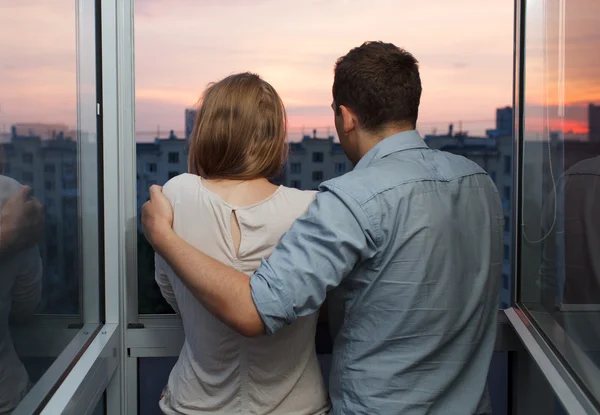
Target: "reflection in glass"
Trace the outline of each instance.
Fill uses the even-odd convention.
[[[43,268],[38,244],[42,235],[44,223],[44,214],[42,205],[32,194],[31,188],[23,186],[17,181],[1,174],[7,158],[0,146],[0,296],[0,413],[7,413],[15,408],[31,387],[29,375],[24,365],[18,356],[12,341],[9,325],[19,325],[26,324],[33,314],[41,299],[42,293],[42,278]]]
[[[0,0],[0,165],[0,413],[10,413],[52,364],[77,333],[82,321],[82,270],[89,265],[98,267],[98,251],[88,252],[83,261],[84,249],[89,249],[87,229],[95,229],[92,239],[98,244],[97,198],[98,188],[96,132],[94,33],[94,6],[77,8],[73,0],[16,2]],[[77,44],[91,51],[92,58],[77,66]],[[76,19],[84,14],[90,18],[87,28],[76,31]],[[50,388],[57,378],[48,378],[41,388]],[[85,164],[87,172],[82,176],[80,167]]]
[[[567,362],[596,398],[600,398],[600,261],[600,74],[600,56],[597,52],[600,45],[600,26],[596,23],[600,11],[600,3],[595,0],[527,1],[525,60],[525,77],[522,198],[521,257],[520,299]]]

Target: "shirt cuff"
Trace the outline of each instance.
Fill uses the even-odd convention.
[[[262,320],[267,334],[272,335],[284,326],[292,324],[297,317],[294,311],[293,300],[287,291],[281,280],[275,274],[268,262],[263,259],[260,267],[251,278],[250,282],[252,298]]]

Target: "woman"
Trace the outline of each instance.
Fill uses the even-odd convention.
[[[285,111],[281,99],[271,85],[253,74],[244,73],[230,76],[208,87],[197,116],[189,147],[189,173],[179,176],[169,181],[162,189],[174,208],[174,230],[189,243],[224,263],[233,266],[251,276],[263,257],[267,257],[295,219],[303,214],[314,198],[314,193],[272,185],[267,179],[278,174],[287,156]],[[317,314],[305,317],[273,336],[251,339],[241,336],[211,315],[193,296],[164,261],[156,256],[156,280],[165,298],[182,318],[186,339],[178,361],[172,371],[159,405],[165,414],[257,414],[314,415],[328,413],[329,405],[314,347]]]

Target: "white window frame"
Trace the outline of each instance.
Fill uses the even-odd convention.
[[[102,77],[102,100],[92,100],[93,112],[89,113],[89,108],[79,108],[78,119],[84,120],[96,113],[102,116],[103,137],[103,183],[104,231],[105,291],[104,316],[100,315],[98,263],[84,261],[82,294],[84,322],[89,322],[73,340],[81,345],[77,350],[78,356],[64,360],[64,365],[73,365],[68,374],[50,398],[41,413],[48,414],[91,414],[106,392],[106,412],[112,414],[128,414],[126,407],[127,399],[137,399],[137,394],[127,394],[127,390],[122,388],[131,366],[125,364],[124,344],[125,324],[127,258],[133,257],[126,253],[127,240],[136,229],[135,216],[131,216],[130,205],[136,206],[134,196],[130,198],[133,183],[124,184],[124,178],[129,178],[134,170],[134,154],[130,150],[131,159],[127,160],[127,143],[135,145],[133,129],[133,37],[127,31],[133,29],[132,22],[126,23],[127,16],[133,17],[133,1],[98,0],[101,13]],[[82,68],[82,61],[90,51],[95,54],[95,42],[96,2],[88,0],[76,0],[78,40],[86,28],[93,31],[94,48],[88,43],[78,43],[78,70]],[[97,186],[88,186],[95,194],[89,192],[82,195],[80,208],[83,213],[89,212],[97,201]],[[95,179],[94,172],[99,170],[89,168],[96,160],[86,159],[80,171],[82,181]],[[98,254],[98,238],[90,238],[90,242],[83,250],[84,259]],[[83,225],[83,231],[88,232],[99,221],[97,216]],[[91,95],[96,93],[96,89],[78,92]],[[37,393],[30,393],[25,400],[35,398]],[[86,157],[84,146],[79,157]]]
[[[82,247],[79,253],[81,267],[79,271],[80,278],[79,295],[81,315],[54,315],[42,314],[34,316],[30,324],[24,327],[11,330],[14,343],[22,356],[33,357],[47,357],[55,359],[50,366],[15,410],[13,414],[28,414],[40,410],[57,389],[61,387],[63,377],[69,377],[72,372],[71,367],[85,355],[102,329],[100,314],[99,270],[100,260],[99,255],[98,178],[98,162],[96,106],[96,62],[95,47],[96,43],[94,1],[78,0],[74,4],[75,12],[77,67],[77,127],[78,187],[80,192],[78,199],[78,230]]]

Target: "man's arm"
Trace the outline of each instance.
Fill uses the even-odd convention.
[[[177,235],[170,229],[165,229],[156,235],[155,249],[167,262],[196,298],[214,315],[230,327],[242,334],[249,337],[254,337],[265,333],[264,325],[252,300],[250,289],[250,280],[247,275],[227,266],[199,251]]]
[[[374,232],[368,217],[356,200],[339,189],[319,193],[305,216],[297,220],[272,254],[268,261],[264,261],[252,278],[225,265],[200,252],[180,238],[171,230],[172,216],[169,202],[161,195],[159,187],[151,190],[151,201],[144,205],[142,220],[147,237],[156,250],[167,262],[192,293],[212,313],[226,324],[246,336],[256,336],[266,333],[273,333],[286,324],[290,324],[298,317],[315,313],[324,300],[327,290],[338,285],[357,263],[373,256],[376,250]]]

